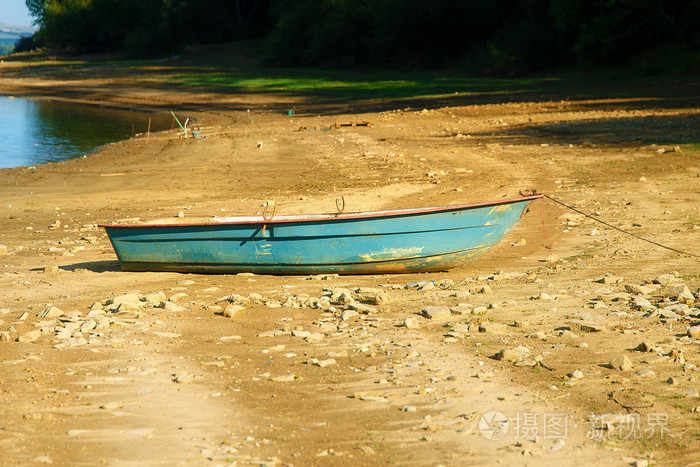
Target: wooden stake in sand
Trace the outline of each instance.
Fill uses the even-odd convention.
[[[151,118],[149,118],[148,128],[147,133],[147,144],[148,144],[150,136],[151,120]]]

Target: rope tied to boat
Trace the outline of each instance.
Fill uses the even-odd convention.
[[[336,208],[338,212],[337,214],[342,214],[345,209],[345,200],[343,195],[342,194],[340,198],[336,198]]]
[[[607,227],[618,231],[622,233],[667,250],[683,255],[698,258],[700,258],[700,255],[695,254],[668,246],[646,238],[613,225],[588,214],[569,205],[553,198],[552,196],[542,193],[543,197],[553,202],[569,209]]]
[[[262,216],[264,221],[269,221],[275,216],[276,212],[276,205],[272,202],[266,202],[263,211]],[[264,234],[266,230],[267,224],[264,224],[261,230],[261,235],[263,235]],[[271,207],[272,209],[272,213],[268,215],[268,211]]]

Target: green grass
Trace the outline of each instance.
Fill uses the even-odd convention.
[[[546,80],[541,78],[528,79],[478,78],[432,72],[354,72],[319,69],[283,69],[267,68],[255,70],[232,69],[228,70],[193,67],[188,69],[186,73],[177,73],[167,78],[168,83],[187,88],[201,88],[235,92],[257,92],[312,95],[316,97],[366,99],[399,99],[463,95],[514,93],[541,91]]]

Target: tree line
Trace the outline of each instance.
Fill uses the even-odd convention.
[[[40,29],[33,39],[36,45],[80,52],[114,52],[137,56],[160,56],[179,52],[189,46],[225,43],[240,40],[259,39],[263,53],[270,64],[352,67],[399,67],[408,68],[457,66],[480,73],[524,73],[574,64],[590,66],[613,66],[639,60],[672,62],[678,71],[698,71],[700,52],[700,0],[25,0]]]

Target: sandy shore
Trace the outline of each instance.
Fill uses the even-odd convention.
[[[156,110],[175,109],[196,119],[205,139],[183,139],[179,132],[164,132],[107,146],[88,157],[67,162],[0,170],[0,381],[0,464],[117,465],[237,464],[286,465],[599,465],[689,465],[696,461],[700,440],[699,388],[700,334],[700,264],[697,256],[678,254],[609,228],[547,200],[538,201],[509,236],[486,255],[453,271],[432,274],[310,277],[121,272],[105,233],[95,226],[123,219],[256,214],[266,200],[275,200],[279,214],[334,212],[336,198],[343,196],[349,210],[390,209],[496,200],[534,188],[628,232],[694,255],[700,255],[700,110],[697,85],[633,87],[626,97],[601,87],[596,98],[557,94],[393,103],[315,102],[303,96],[249,95],[167,90],[148,80],[150,66],[89,73],[64,69],[36,71],[24,62],[5,63],[0,70],[0,93]],[[367,314],[351,314],[337,298],[343,290],[371,307]],[[425,319],[422,309],[440,305],[452,309],[443,319]],[[372,294],[388,293],[389,303],[373,304]],[[240,305],[234,317],[221,316],[229,305]],[[406,284],[426,281],[422,290]],[[369,126],[337,126],[367,121]]]

